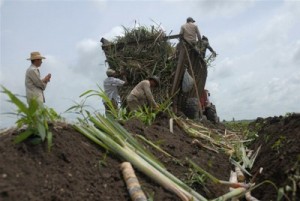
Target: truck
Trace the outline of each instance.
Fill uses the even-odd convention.
[[[117,37],[114,41],[110,41],[104,38],[100,40],[102,49],[105,55],[108,67],[120,73],[120,78],[126,81],[128,84],[119,89],[123,106],[126,104],[126,97],[135,85],[142,80],[150,76],[155,75],[159,76],[161,80],[161,88],[152,90],[153,95],[158,102],[168,99],[172,99],[172,108],[175,113],[182,113],[192,119],[207,119],[215,123],[218,122],[215,107],[213,104],[208,101],[209,93],[204,89],[207,77],[207,61],[202,57],[198,48],[193,46],[186,41],[179,35],[166,35],[165,32],[152,26],[150,29],[144,27],[140,27],[130,30],[125,28],[125,35]],[[193,85],[189,91],[183,91],[182,88],[183,75],[186,70],[194,80]],[[180,41],[177,43],[171,43],[174,39]]]
[[[206,89],[205,88],[200,98],[201,105],[203,113],[203,118],[208,120],[214,123],[218,123],[220,122],[219,118],[217,114],[216,107],[210,100],[210,92]]]

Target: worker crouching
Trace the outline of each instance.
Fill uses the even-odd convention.
[[[157,109],[158,107],[158,105],[154,99],[151,89],[151,88],[158,87],[160,84],[160,79],[156,76],[152,76],[147,79],[140,82],[135,86],[128,96],[126,102],[127,100],[127,105],[130,111],[134,111],[141,107],[146,106]]]

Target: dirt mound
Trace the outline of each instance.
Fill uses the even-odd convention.
[[[286,186],[297,189],[297,194],[293,196],[295,201],[300,199],[300,122],[300,114],[293,114],[287,117],[276,117],[264,119],[258,118],[253,125],[258,125],[262,127],[258,134],[259,136],[252,145],[252,147],[255,151],[261,144],[261,150],[255,162],[255,166],[253,168],[253,173],[257,171],[260,167],[264,167],[262,175],[258,176],[256,183],[262,182],[266,180],[270,180],[279,188],[284,187],[285,191],[290,199],[292,196],[290,191],[286,191]],[[254,196],[262,200],[276,200],[277,196],[277,191],[272,185],[265,185],[253,191]]]
[[[0,149],[1,154],[0,163],[0,200],[26,200],[99,200],[100,197],[104,200],[125,200],[127,193],[117,167],[120,161],[112,156],[105,159],[108,166],[102,165],[101,162],[105,157],[105,153],[72,128],[69,126],[61,128],[52,128],[54,137],[52,151],[47,153],[45,144],[41,144],[33,146],[28,142],[15,145],[11,140],[19,133],[13,132],[1,136]],[[119,190],[112,193],[114,188]]]
[[[122,161],[115,156],[108,153],[77,132],[70,125],[57,124],[50,126],[54,137],[52,151],[47,153],[46,144],[32,145],[28,142],[17,144],[12,143],[13,139],[20,131],[12,130],[0,135],[0,200],[6,201],[11,200],[49,200],[53,201],[66,200],[115,200],[130,200],[128,193],[119,168]],[[160,115],[152,126],[146,126],[138,120],[130,120],[122,125],[134,135],[142,135],[153,142],[160,145],[160,147],[178,159],[174,161],[149,145],[145,145],[166,167],[172,174],[189,184],[198,192],[207,198],[215,198],[225,193],[228,189],[214,184],[204,179],[202,184],[189,167],[185,159],[187,157],[219,179],[228,180],[231,166],[227,155],[196,146],[192,144],[192,139],[175,124],[173,134],[168,130],[168,116]],[[251,172],[256,172],[260,167],[264,168],[263,174],[257,177],[256,184],[269,179],[279,187],[288,185],[292,186],[292,181],[287,177],[298,174],[299,179],[300,149],[299,145],[300,137],[300,115],[293,115],[287,118],[279,117],[264,119],[258,119],[255,123],[262,126],[259,136],[251,146],[254,150],[262,144],[262,148]],[[165,200],[170,201],[181,200],[176,196],[155,183],[142,173],[136,170],[136,174],[146,195],[158,201]],[[264,185],[254,190],[252,194],[260,200],[276,200],[277,192],[271,185]],[[217,128],[216,124],[209,126]],[[299,187],[299,180],[295,184]],[[300,197],[298,192],[296,196]]]
[[[0,200],[31,200],[110,200],[130,200],[125,183],[119,170],[119,166],[122,161],[99,147],[77,132],[70,125],[56,125],[51,127],[54,136],[52,151],[47,153],[45,144],[32,145],[28,142],[17,144],[13,144],[13,139],[19,132],[12,130],[0,136]],[[175,161],[154,150],[150,147],[148,147],[161,162],[165,165],[168,170],[183,181],[192,181],[191,177],[191,173],[185,161],[185,157],[189,158],[206,170],[213,173],[217,177],[221,179],[227,180],[229,175],[230,166],[228,158],[225,154],[217,154],[206,149],[200,149],[195,145],[191,144],[192,139],[183,132],[176,124],[174,128],[174,133],[169,132],[168,127],[168,118],[161,115],[152,126],[146,126],[138,120],[132,120],[125,123],[124,127],[134,134],[139,134],[154,142],[159,142],[161,147],[180,161]],[[180,200],[177,196],[164,189],[155,183],[140,172],[136,170],[136,174],[142,186],[148,197],[153,196],[153,200]],[[194,183],[193,187],[204,196],[210,198],[216,197],[225,193],[226,189],[218,187],[208,183],[205,190],[200,184]]]

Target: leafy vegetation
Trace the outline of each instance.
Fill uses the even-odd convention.
[[[167,171],[161,163],[149,152],[141,146],[130,133],[129,133],[114,120],[110,118],[106,118],[100,114],[96,114],[96,116],[89,116],[92,124],[88,124],[83,121],[81,123],[74,125],[77,130],[91,140],[105,149],[113,153],[130,162],[137,168],[145,174],[163,186],[176,194],[184,200],[189,200],[193,199],[200,200],[206,200],[205,198],[193,190],[177,178]]]
[[[272,149],[277,151],[278,153],[279,151],[279,150],[283,145],[286,140],[286,136],[282,135],[279,136],[279,137],[271,147]]]
[[[20,100],[19,98],[6,88],[3,86],[1,86],[2,90],[4,90],[1,92],[5,94],[9,97],[9,101],[17,107],[17,111],[14,113],[10,113],[10,114],[18,116],[18,120],[16,122],[18,129],[24,126],[26,127],[25,131],[19,134],[14,140],[15,143],[20,143],[32,136],[36,137],[31,140],[32,143],[39,143],[47,140],[48,150],[50,151],[52,144],[52,134],[49,129],[48,122],[52,122],[61,118],[55,111],[54,109],[48,108],[44,106],[39,104],[37,100],[33,99],[30,101],[28,105]]]
[[[257,133],[260,129],[261,127],[260,123],[259,125],[258,123],[251,127],[251,129],[249,128],[251,123],[252,124],[255,122],[248,120],[244,120],[242,121],[236,121],[224,122],[225,127],[229,130],[236,132],[241,133],[243,139],[247,139],[247,142],[245,142],[245,146],[249,145],[251,142],[252,141],[258,137]]]
[[[84,118],[80,120],[82,120],[86,121],[88,116],[93,111],[90,111],[88,107],[85,103],[87,99],[93,96],[100,97],[99,101],[103,100],[107,105],[109,109],[109,110],[106,111],[106,116],[110,116],[119,121],[126,121],[130,119],[134,118],[138,119],[147,125],[151,125],[155,119],[158,113],[163,112],[165,112],[172,113],[170,108],[171,102],[171,98],[165,101],[161,104],[160,103],[159,109],[155,110],[147,106],[140,107],[138,110],[129,112],[126,108],[127,107],[122,107],[117,109],[114,107],[112,102],[102,88],[98,85],[97,84],[98,89],[94,90],[88,90],[81,94],[80,97],[84,99],[79,103],[69,108],[66,112],[68,112],[72,111],[80,114]]]

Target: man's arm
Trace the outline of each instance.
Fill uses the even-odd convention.
[[[216,56],[216,53],[210,45],[209,46],[209,43],[207,47],[213,55]]]
[[[147,99],[150,105],[154,107],[158,107],[157,103],[155,101],[150,88],[150,84],[145,85],[147,84],[146,83],[143,85],[143,89],[145,93]]]
[[[112,86],[123,86],[125,83],[126,82],[122,80],[117,78],[114,78],[112,84],[111,82]]]
[[[38,75],[35,71],[36,70],[29,70],[27,73],[27,75],[36,87],[41,89],[44,90],[45,90],[47,83],[48,82],[42,82],[44,81],[40,79]]]

